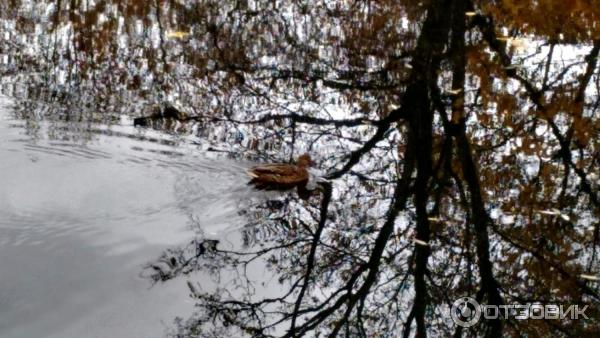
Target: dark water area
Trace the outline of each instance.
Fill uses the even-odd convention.
[[[184,244],[199,233],[223,239],[235,231],[241,222],[236,211],[245,191],[243,167],[231,161],[205,157],[184,144],[173,145],[165,135],[141,135],[128,122],[110,127],[95,124],[95,133],[82,138],[90,141],[54,140],[48,138],[49,123],[41,121],[36,138],[28,134],[24,120],[14,119],[12,100],[1,96],[0,106],[0,239],[0,337],[159,337],[164,335],[176,316],[189,316],[192,306],[184,279],[153,287],[148,279],[143,277],[143,266],[167,248]],[[164,144],[146,141],[148,137],[162,138]]]

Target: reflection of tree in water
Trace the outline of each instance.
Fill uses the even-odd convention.
[[[157,281],[201,271],[218,273],[235,267],[243,272],[244,262],[263,260],[282,283],[281,293],[250,297],[227,289],[205,294],[194,285],[192,292],[200,309],[191,319],[178,322],[181,334],[214,336],[239,327],[252,336],[275,335],[382,336],[499,336],[503,335],[576,336],[598,332],[599,267],[598,133],[600,28],[598,7],[587,1],[488,2],[459,0],[433,1],[392,2],[294,1],[241,1],[167,2],[119,1],[32,3],[13,1],[0,4],[5,44],[1,45],[3,92],[22,98],[19,112],[33,124],[40,118],[111,123],[117,115],[148,116],[172,104],[185,113],[184,129],[198,135],[203,148],[269,160],[289,159],[309,150],[332,183],[332,192],[301,202],[291,194],[282,202],[246,210],[254,233],[246,232],[246,252],[231,252],[198,239],[188,247],[170,250],[155,264]],[[445,311],[455,298],[472,295],[482,304],[551,303],[588,305],[588,320],[485,320],[470,329],[456,328]],[[236,280],[242,291],[252,289],[242,273]]]
[[[146,268],[154,282],[164,281],[191,274],[199,271],[207,273],[219,283],[217,288],[207,292],[205,285],[188,282],[192,298],[198,299],[199,309],[192,319],[185,321],[177,320],[179,334],[190,335],[224,336],[228,332],[235,335],[239,330],[227,331],[233,327],[240,328],[247,333],[263,336],[269,332],[268,328],[257,327],[255,321],[267,318],[276,319],[270,311],[290,311],[289,306],[298,292],[305,294],[310,284],[306,282],[315,271],[320,276],[326,269],[329,273],[340,272],[332,269],[335,262],[319,262],[316,250],[324,232],[331,195],[331,186],[325,182],[323,191],[324,197],[319,205],[302,206],[303,201],[296,199],[268,200],[247,213],[248,223],[242,230],[242,248],[238,250],[222,249],[218,240],[197,238],[185,247],[169,249],[155,262],[149,264]],[[280,284],[275,291],[284,293],[278,297],[272,288],[267,293],[268,299],[257,299],[256,289],[265,288],[265,278],[256,280],[257,272],[248,270],[265,268],[274,273]],[[288,216],[298,214],[299,209],[306,213],[306,218]],[[300,315],[298,309],[288,314],[287,317]],[[234,300],[236,298],[249,300],[247,304]],[[331,275],[329,284],[335,285],[335,278]],[[307,299],[305,303],[314,303],[316,299]],[[204,323],[211,323],[208,327],[200,328]]]

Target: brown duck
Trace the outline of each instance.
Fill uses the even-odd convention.
[[[304,154],[298,157],[297,164],[286,164],[282,163],[258,165],[250,168],[247,172],[251,179],[248,184],[260,190],[272,190],[283,191],[297,188],[299,196],[304,199],[308,198],[311,192],[305,188],[310,178],[308,169],[313,163],[308,154]]]

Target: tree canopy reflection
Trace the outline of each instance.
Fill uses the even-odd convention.
[[[2,91],[21,98],[18,111],[24,118],[111,122],[121,114],[148,116],[173,104],[186,114],[167,130],[191,131],[201,139],[204,149],[218,149],[239,157],[283,160],[309,151],[329,180],[322,194],[305,202],[289,194],[246,211],[249,226],[244,233],[244,251],[227,251],[215,242],[197,238],[188,247],[171,249],[149,267],[156,282],[200,272],[236,271],[238,289],[207,292],[189,284],[199,309],[192,318],[177,321],[176,332],[184,336],[224,336],[240,329],[250,336],[467,336],[576,336],[598,333],[600,216],[598,185],[600,8],[588,0],[484,1],[453,0],[403,1],[178,1],[11,1],[0,2]],[[482,304],[558,303],[588,305],[588,320],[486,320],[466,330],[452,324],[446,310],[456,298],[471,294]],[[281,282],[281,294],[258,297],[245,267],[261,260]]]

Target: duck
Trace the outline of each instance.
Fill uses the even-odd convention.
[[[248,184],[259,190],[267,190],[284,191],[296,188],[300,198],[307,199],[311,195],[314,185],[311,181],[312,174],[309,168],[314,164],[308,152],[298,157],[296,164],[278,163],[258,165],[248,169],[247,173],[251,178]]]
[[[156,107],[154,113],[148,116],[144,116],[136,118],[134,118],[133,123],[134,127],[140,126],[141,127],[148,127],[150,126],[156,129],[159,129],[163,126],[164,122],[171,124],[176,121],[183,123],[188,121],[192,119],[189,115],[185,113],[170,105],[166,105],[162,110],[158,107]]]

